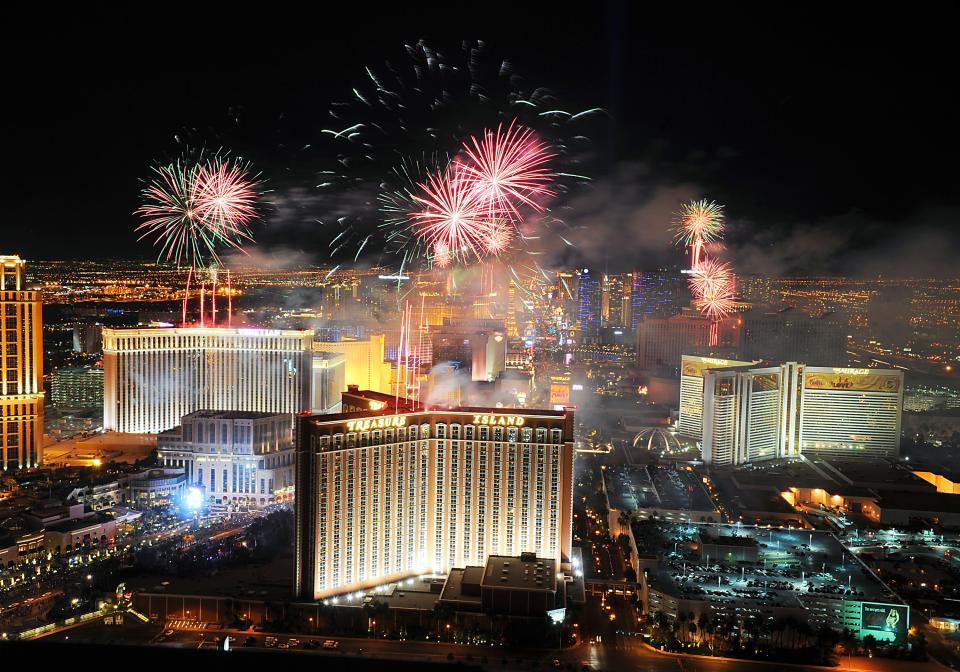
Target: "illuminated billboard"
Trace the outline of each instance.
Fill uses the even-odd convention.
[[[861,606],[861,617],[860,640],[869,635],[880,641],[891,641],[906,642],[909,625],[909,606],[864,602]]]
[[[570,405],[570,385],[566,384],[561,384],[551,383],[550,388],[550,401],[551,405]]]
[[[832,373],[808,373],[805,382],[805,388],[810,389],[820,389],[895,393],[899,391],[902,377],[898,375],[885,375],[860,372],[870,370],[848,369],[837,369]]]
[[[723,368],[738,366],[747,366],[757,363],[752,361],[745,361],[688,355],[683,355],[681,359],[681,376],[688,377],[703,377],[703,371],[708,369]]]

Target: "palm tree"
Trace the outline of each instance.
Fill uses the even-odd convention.
[[[687,620],[687,614],[684,612],[680,612],[677,619],[680,631],[681,639],[683,639],[684,632]]]

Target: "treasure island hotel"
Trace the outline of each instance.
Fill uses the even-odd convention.
[[[573,412],[498,408],[426,407],[401,398],[352,388],[343,395],[343,412],[335,415],[298,415],[296,431],[296,592],[301,599],[315,600],[425,573],[447,574],[452,568],[484,564],[489,555],[516,556],[528,551],[570,567],[572,539]]]

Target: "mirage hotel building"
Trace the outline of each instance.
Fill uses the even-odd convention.
[[[498,408],[431,408],[379,393],[353,389],[343,394],[343,413],[332,415],[301,415],[297,417],[296,504],[296,593],[302,599],[315,600],[425,573],[447,574],[452,568],[484,564],[489,555],[517,556],[527,551],[569,567],[572,541],[573,412]]]

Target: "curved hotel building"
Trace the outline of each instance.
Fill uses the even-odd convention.
[[[445,574],[455,567],[484,564],[490,555],[516,556],[527,551],[567,566],[571,561],[572,532],[573,410],[555,411],[494,408],[425,408],[394,396],[353,389],[343,395],[344,414],[298,416],[296,432],[296,593],[303,599],[314,600],[428,572]]]
[[[809,453],[838,458],[895,458],[899,452],[901,413],[903,402],[903,370],[818,367],[792,362],[774,365],[683,356],[678,433],[701,439],[702,458],[705,463],[721,466],[736,465]]]
[[[156,433],[178,426],[182,417],[197,410],[208,409],[273,413],[296,413],[311,409],[310,388],[313,331],[190,327],[186,328],[103,329],[104,407],[104,428],[121,432]]]

